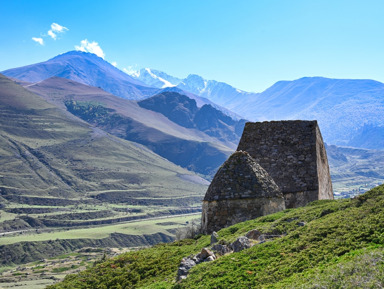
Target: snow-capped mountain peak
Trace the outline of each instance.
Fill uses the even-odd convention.
[[[220,106],[231,109],[246,99],[253,97],[255,93],[246,92],[233,87],[226,83],[213,80],[207,80],[196,74],[189,74],[186,78],[182,79],[177,78],[158,70],[146,68],[129,74],[136,79],[141,81],[150,86],[164,89],[165,88],[176,87],[184,91],[207,99]]]
[[[167,80],[159,76],[152,72],[150,68],[145,68],[144,70],[153,78],[159,80],[159,81],[164,83],[162,87],[160,88],[173,87],[177,85],[178,84],[173,84]]]
[[[169,75],[161,71],[156,70],[148,68],[144,68],[137,71],[132,70],[130,71],[126,71],[129,75],[145,83],[150,86],[160,88],[164,88],[177,86],[180,82],[181,80],[178,78]]]

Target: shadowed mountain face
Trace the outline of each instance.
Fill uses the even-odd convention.
[[[224,134],[222,139],[200,130],[191,123],[193,116],[198,110],[195,101],[176,93],[174,98],[162,103],[162,110],[168,110],[170,115],[178,116],[182,120],[180,123],[161,114],[141,107],[135,102],[119,98],[97,88],[84,85],[70,80],[59,78],[52,78],[26,87],[32,91],[41,95],[48,101],[99,128],[121,138],[142,144],[163,157],[181,166],[208,176],[213,175],[218,167],[222,164],[230,153],[234,150],[241,132],[236,136],[234,127],[229,127],[227,132],[229,136],[236,138],[236,143],[232,141]],[[233,121],[238,127],[242,126],[237,122]],[[192,117],[189,111],[193,111]],[[223,120],[227,116],[223,115]]]
[[[6,76],[29,82],[36,82],[44,80],[54,76],[70,79],[84,84],[96,87],[100,87],[106,91],[123,98],[132,99],[141,99],[153,95],[158,89],[149,87],[142,82],[121,71],[95,54],[77,51],[71,51],[57,56],[47,61],[22,67],[7,70],[2,72]]]
[[[204,180],[185,177],[185,175],[194,175],[134,143],[117,138],[77,118],[39,96],[23,88],[4,76],[0,75],[0,192],[1,196],[28,195],[39,196],[74,197],[84,196],[87,192],[109,190],[127,190],[134,194],[138,192],[150,196],[158,196],[163,195],[165,191],[177,197],[186,196],[201,196],[205,189]],[[97,88],[90,88],[89,95],[94,94]],[[85,88],[77,87],[78,92]]]
[[[139,102],[137,103],[142,107],[161,113],[174,122],[184,127],[197,129],[226,143],[232,143],[236,145],[240,139],[243,128],[246,121],[244,120],[236,121],[210,105],[204,105],[200,108],[198,108],[195,101],[183,95],[173,92],[164,92],[160,94]]]

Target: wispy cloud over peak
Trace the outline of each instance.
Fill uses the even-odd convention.
[[[48,31],[48,35],[53,39],[56,40],[57,38],[57,34],[62,33],[69,30],[68,28],[63,26],[56,23],[52,23],[51,25],[51,29]]]
[[[51,24],[51,28],[52,29],[48,30],[47,34],[41,34],[41,37],[32,37],[32,40],[36,42],[41,45],[45,45],[44,41],[48,36],[55,40],[57,39],[58,35],[59,34],[64,33],[64,32],[69,30],[68,28],[63,26],[56,23],[53,23]]]
[[[43,38],[33,37],[32,36],[32,40],[36,42],[41,45],[44,45],[44,41]]]
[[[51,26],[52,31],[57,32],[64,32],[70,29],[67,29],[69,28],[60,25],[56,23],[52,23]]]
[[[105,54],[97,42],[93,41],[94,42],[90,42],[86,39],[85,39],[80,42],[80,45],[76,45],[75,48],[76,50],[85,52],[89,52],[95,54],[100,57],[104,59],[105,55]]]

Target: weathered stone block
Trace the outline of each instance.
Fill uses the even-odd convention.
[[[280,211],[289,208],[304,206],[310,202],[321,199],[333,199],[333,193],[327,157],[321,134],[316,121],[274,121],[270,122],[246,123],[237,151],[221,166],[208,189],[203,201],[202,224],[203,232],[208,233],[240,222]]]
[[[266,122],[246,123],[241,140],[237,149],[248,152],[254,159],[258,163],[263,167],[273,179],[282,191],[284,195],[287,208],[291,208],[303,206],[312,201],[320,199],[333,199],[333,192],[327,157],[322,137],[318,126],[317,121],[298,121],[276,121]]]
[[[210,249],[216,252],[220,255],[222,256],[228,253],[232,252],[232,249],[226,245],[218,244],[216,244]]]
[[[234,224],[285,209],[285,204],[283,196],[277,185],[261,166],[256,163],[248,153],[239,151],[231,155],[219,170],[212,181],[208,189],[203,202],[202,223],[202,229],[206,234]],[[231,179],[226,177],[231,173],[237,177]]]
[[[250,241],[247,237],[243,236],[241,236],[234,242],[230,245],[234,252],[239,252],[245,249],[247,249],[251,247],[252,245]]]
[[[244,235],[249,239],[258,240],[258,239],[261,234],[262,233],[258,230],[254,229],[252,230],[246,233],[248,234]]]

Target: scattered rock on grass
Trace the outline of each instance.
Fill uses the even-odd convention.
[[[187,257],[188,258],[183,258],[179,266],[177,276],[177,280],[179,281],[184,279],[187,277],[188,273],[189,270],[197,264],[191,258]]]
[[[251,247],[252,245],[250,241],[247,237],[243,236],[241,236],[234,242],[230,245],[234,252],[239,252],[245,249],[247,249]]]
[[[261,234],[262,233],[258,230],[254,229],[250,231],[245,235],[248,239],[258,240],[258,239]]]
[[[232,251],[232,250],[229,246],[220,244],[216,244],[210,249],[212,250],[218,254],[218,255],[222,256],[228,253],[231,253]]]
[[[207,262],[215,260],[216,258],[215,254],[207,248],[203,248],[200,253],[194,256],[183,258],[178,268],[177,281],[180,281],[186,278],[190,269],[196,265],[202,262]]]

